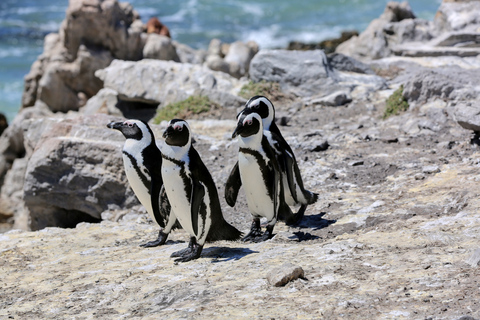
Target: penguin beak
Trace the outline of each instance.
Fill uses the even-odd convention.
[[[237,126],[232,135],[232,139],[234,139],[236,137],[244,130],[243,121],[242,122],[241,120],[237,122]]]
[[[121,130],[122,126],[123,126],[123,122],[115,122],[113,121],[107,124],[108,129],[109,128],[112,129]]]
[[[162,136],[163,138],[167,138],[174,130],[170,125],[164,132]]]

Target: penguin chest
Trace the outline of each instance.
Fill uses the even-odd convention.
[[[140,202],[146,209],[150,217],[153,221],[157,221],[156,220],[153,215],[153,211],[152,207],[150,191],[151,178],[149,173],[147,169],[141,164],[143,159],[136,159],[129,154],[124,153],[123,158],[126,175],[130,185],[136,196]]]
[[[248,208],[254,216],[266,217],[269,220],[273,219],[275,215],[274,199],[269,195],[273,195],[273,184],[269,181],[268,176],[272,174],[264,162],[259,163],[257,159],[254,156],[240,152],[239,155],[239,166],[240,174],[246,197]],[[265,175],[267,175],[267,180],[265,179]]]
[[[192,227],[191,212],[190,194],[192,186],[191,185],[190,177],[183,167],[176,164],[168,160],[164,160],[162,167],[162,175],[166,192],[172,209],[175,215],[182,226],[189,234],[194,235],[196,234]]]

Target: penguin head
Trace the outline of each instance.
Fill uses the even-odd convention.
[[[261,117],[256,113],[251,113],[247,114],[243,113],[238,120],[236,128],[232,135],[232,139],[239,135],[242,137],[248,137],[256,134],[259,132],[263,132],[263,128],[262,121]]]
[[[109,128],[119,130],[124,135],[126,139],[142,140],[142,138],[147,137],[152,137],[153,133],[147,123],[140,120],[136,120],[130,119],[132,120],[128,120],[121,122],[115,122],[113,121],[106,125]]]
[[[243,110],[237,115],[237,119],[244,113],[249,113],[253,112],[259,114],[262,120],[264,129],[269,131],[270,126],[274,120],[275,116],[275,111],[274,107],[272,103],[269,99],[264,96],[257,95],[251,98],[246,102],[244,110]]]
[[[190,130],[188,123],[184,120],[178,119],[174,119],[169,122],[167,129],[164,131],[163,136],[167,145],[174,146],[180,146],[180,147],[188,145],[191,141]]]

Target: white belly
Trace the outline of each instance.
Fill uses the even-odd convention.
[[[256,216],[265,217],[269,220],[273,219],[275,210],[274,206],[270,197],[269,197],[267,189],[263,181],[262,174],[257,162],[253,156],[239,152],[239,168],[243,187],[246,194],[247,205],[252,215]]]
[[[207,213],[206,226],[204,226],[204,221],[199,216],[198,223],[198,234],[196,234],[196,230],[193,230],[191,212],[190,195],[187,195],[180,172],[181,168],[170,161],[164,160],[162,167],[162,175],[166,192],[169,199],[172,210],[185,231],[187,231],[191,236],[195,236],[198,243],[202,245],[205,242],[211,222],[209,218],[210,214],[209,210],[210,208],[208,201],[209,197],[207,187],[205,190],[204,202],[206,206]]]
[[[134,167],[129,158],[125,155],[123,155],[123,158],[126,175],[130,185],[139,201],[144,206],[148,213],[151,219],[156,223],[153,212],[151,201],[150,190],[147,189],[139,177]],[[140,170],[145,173],[145,168],[142,166],[140,166]],[[150,179],[150,175],[144,175],[149,179]]]

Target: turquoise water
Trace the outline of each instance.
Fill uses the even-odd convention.
[[[325,0],[321,1],[307,0],[189,0],[185,1],[173,0],[131,0],[130,2],[139,13],[145,23],[151,16],[156,16],[169,27],[173,38],[195,48],[207,48],[211,39],[218,38],[226,42],[255,40],[263,48],[275,48],[286,47],[289,41],[317,42],[325,39],[339,36],[342,30],[364,30],[371,20],[378,17],[383,11],[388,0]],[[10,123],[20,107],[23,88],[23,78],[29,71],[31,65],[43,51],[43,37],[50,32],[57,32],[64,17],[68,4],[68,0],[0,0],[0,112],[5,114]],[[417,0],[409,3],[417,16],[431,21],[442,0]]]

